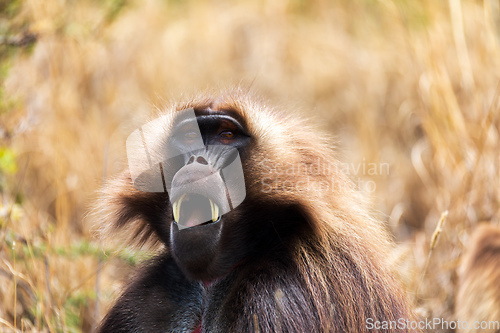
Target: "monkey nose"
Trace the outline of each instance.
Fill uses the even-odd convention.
[[[200,164],[204,165],[208,165],[208,162],[204,157],[200,156],[194,156],[194,155],[190,157],[186,165],[192,164],[195,161]]]

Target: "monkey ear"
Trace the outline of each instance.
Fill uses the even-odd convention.
[[[100,191],[97,199],[90,213],[95,227],[93,228],[99,238],[107,238],[116,241],[118,235],[117,233],[120,229],[120,234],[125,236],[127,244],[142,246],[144,245],[153,246],[157,245],[160,241],[153,228],[147,221],[147,217],[153,203],[155,193],[142,192],[135,189],[128,169],[114,178],[110,178]]]

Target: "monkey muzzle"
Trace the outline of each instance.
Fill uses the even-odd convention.
[[[227,212],[231,209],[230,204],[230,200],[227,200],[228,192],[226,185],[219,171],[215,171],[210,165],[195,162],[196,161],[181,168],[173,177],[171,191],[171,198],[174,221],[178,224],[181,229],[203,224],[220,221],[222,212]]]
[[[207,146],[207,148],[190,157],[185,165],[174,174],[169,192],[173,213],[174,221],[180,229],[188,228],[203,224],[215,223],[221,220],[221,216],[240,204],[246,196],[240,157],[235,148],[224,146]]]

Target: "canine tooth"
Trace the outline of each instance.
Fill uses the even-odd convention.
[[[180,220],[180,215],[181,205],[183,200],[187,194],[185,193],[173,204],[173,208],[174,220],[177,222],[181,221]]]
[[[173,203],[172,207],[173,211],[174,221],[177,222],[179,221],[179,217],[177,213],[177,211],[178,201],[174,203]]]
[[[214,207],[213,220],[214,222],[218,220],[219,216],[219,208],[214,202]]]
[[[217,205],[209,199],[211,207],[212,216],[212,220],[213,222],[217,221],[218,217],[218,215],[219,209]]]
[[[214,210],[215,212],[214,206],[214,202],[213,204],[212,200],[209,199],[210,204],[211,208],[212,221],[214,221]]]
[[[211,208],[211,211],[212,219],[213,221],[214,209],[213,202],[209,199],[210,204]]]

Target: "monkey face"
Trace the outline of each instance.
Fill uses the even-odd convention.
[[[224,248],[222,239],[227,232],[225,226],[230,212],[241,204],[246,196],[245,183],[240,155],[250,143],[251,139],[241,123],[233,116],[226,112],[206,110],[193,111],[193,108],[176,112],[173,118],[161,117],[145,125],[131,134],[127,141],[127,152],[130,172],[136,189],[146,192],[162,192],[168,195],[172,219],[170,223],[169,239],[172,254],[188,274],[196,277],[218,275],[219,269],[214,267],[214,259],[223,256],[221,252],[228,250]]]

